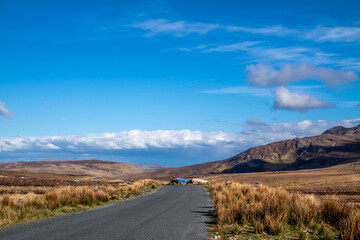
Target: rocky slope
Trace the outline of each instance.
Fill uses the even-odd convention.
[[[253,148],[231,158],[226,161],[233,166],[224,172],[240,172],[257,171],[280,170],[293,170],[326,167],[360,160],[360,125],[353,128],[345,128],[340,126],[329,129],[322,134],[318,136],[299,138],[277,142]]]

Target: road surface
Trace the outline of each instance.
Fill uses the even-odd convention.
[[[9,227],[4,229],[0,229],[0,239],[9,240],[15,239],[38,240],[69,239],[73,240],[82,239],[90,240],[111,239],[122,239],[126,240],[135,239],[146,240],[150,239],[163,240],[161,239],[187,240],[208,239],[207,228],[211,222],[211,204],[208,192],[200,186],[192,185],[167,185],[162,187],[155,192],[147,195],[83,212],[65,215]]]

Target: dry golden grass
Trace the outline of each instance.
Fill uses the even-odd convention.
[[[115,186],[111,185],[105,186],[69,186],[56,188],[41,195],[37,195],[32,193],[25,195],[25,198],[20,198],[16,195],[4,194],[0,197],[0,227],[2,228],[10,225],[27,222],[33,220],[82,210],[111,201],[118,200],[123,200],[149,192],[155,189],[161,185],[159,181],[148,179],[138,181],[126,186]]]
[[[280,188],[273,188],[263,185],[255,186],[230,182],[217,183],[213,182],[207,185],[213,197],[214,211],[216,218],[216,229],[225,239],[227,233],[231,233],[236,234],[239,230],[239,226],[250,226],[255,234],[268,234],[278,236],[286,234],[304,239],[309,238],[314,238],[331,239],[335,238],[352,240],[355,239],[360,239],[360,211],[355,205],[340,202],[334,197],[330,197],[322,201],[318,200],[312,195],[304,195],[297,193],[292,193]]]
[[[291,171],[269,172],[250,173],[232,174],[216,174],[207,176],[203,176],[203,178],[220,182],[231,181],[256,185],[264,184],[273,187],[281,187],[291,192],[296,192],[308,194],[312,194],[320,198],[324,199],[332,195],[336,195],[341,201],[357,203],[360,207],[360,165],[347,164],[329,168]]]

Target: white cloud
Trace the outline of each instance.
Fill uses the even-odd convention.
[[[266,87],[281,86],[276,88],[274,94],[275,101],[273,105],[275,109],[282,109],[303,112],[313,109],[323,109],[335,107],[335,104],[317,98],[301,92],[299,93],[291,91],[283,86],[287,85],[291,82],[301,81],[307,79],[319,79],[326,85],[330,87],[337,85],[345,84],[349,82],[358,80],[358,76],[355,72],[349,71],[335,70],[330,68],[318,67],[311,64],[300,64],[296,65],[288,64],[279,69],[275,69],[270,65],[266,64],[248,65],[247,68],[248,72],[247,77],[247,82],[256,87],[242,86],[208,90],[202,93],[219,94],[237,94],[264,97],[272,96],[271,88],[257,88],[260,87]],[[299,91],[310,88],[321,88],[321,85],[315,85],[311,86],[294,86],[290,87],[292,90]]]
[[[261,126],[266,124],[261,121],[262,120],[254,119],[249,119],[251,120],[247,120],[246,122],[248,125],[255,126]]]
[[[238,87],[233,87],[217,89],[209,90],[204,91],[203,93],[220,94],[238,94],[243,95],[262,96],[266,96],[264,97],[272,96],[272,93],[270,89],[263,88],[259,88],[248,86],[236,86]]]
[[[9,118],[11,117],[11,112],[9,111],[4,103],[0,101],[0,116],[3,116]]]
[[[285,36],[298,35],[300,31],[288,28],[279,25],[277,26],[270,26],[259,28],[252,28],[240,26],[228,26],[224,28],[231,32],[245,32],[253,34],[271,35],[278,36]]]
[[[154,19],[148,20],[143,22],[131,24],[130,26],[136,28],[149,31],[146,35],[148,37],[153,36],[159,34],[170,34],[179,37],[183,37],[190,34],[194,33],[199,34],[205,34],[218,28],[220,26],[217,24],[193,23],[183,21],[179,21],[171,22],[165,19]]]
[[[321,52],[320,50],[314,48],[298,47],[254,47],[248,49],[247,53],[258,60],[259,59],[263,61],[281,61],[304,62],[311,62],[317,64],[327,64],[332,63],[332,60],[330,59],[333,55]]]
[[[211,45],[199,45],[199,46],[188,48],[177,48],[177,50],[181,51],[190,52],[194,50],[200,50],[205,49]]]
[[[258,44],[262,42],[256,41],[244,41],[246,42],[242,42],[228,45],[219,46],[214,48],[209,48],[203,51],[208,52],[228,52],[241,51],[245,51],[249,50],[249,46],[253,46]]]
[[[51,143],[43,144],[38,143],[38,144],[35,145],[41,148],[39,149],[46,150],[58,150],[61,148]]]
[[[303,34],[302,35],[303,38],[308,39],[312,39],[319,42],[324,42],[328,41],[337,42],[359,42],[360,40],[360,28],[358,27],[316,27],[316,28],[307,32]]]
[[[247,81],[251,84],[255,86],[277,86],[286,85],[290,82],[294,82],[309,79],[315,79],[323,81],[325,85],[330,86],[345,84],[354,81],[358,80],[358,76],[355,72],[351,71],[336,70],[331,68],[320,67],[310,64],[285,64],[282,68],[278,69],[273,68],[271,65],[265,64],[248,65],[247,68],[248,72],[247,77]]]
[[[293,29],[282,26],[269,26],[257,28],[253,28],[241,26],[228,26],[224,28],[231,32],[245,32],[253,34],[259,34],[268,36],[268,35],[284,37],[295,37],[300,39],[313,40],[319,42],[356,42],[360,41],[360,27],[324,27],[318,26],[312,29]]]
[[[305,112],[311,109],[322,109],[327,108],[334,107],[334,104],[327,102],[324,100],[318,99],[307,94],[303,93],[298,93],[292,92],[287,89],[284,87],[279,87],[275,89],[275,93],[274,95],[275,99],[274,106],[275,109],[283,109],[297,111],[301,112]]]
[[[77,159],[84,154],[88,154],[92,157],[100,157],[104,159],[111,158],[116,160],[125,156],[131,159],[151,159],[155,163],[159,163],[171,165],[180,158],[182,163],[193,164],[213,160],[224,159],[252,147],[275,141],[320,134],[330,128],[339,125],[346,127],[351,127],[360,124],[360,118],[354,119],[335,121],[330,121],[320,120],[316,121],[306,120],[298,122],[288,122],[268,124],[256,119],[249,120],[243,126],[243,130],[237,133],[217,132],[207,132],[184,130],[175,131],[169,130],[145,131],[136,130],[113,133],[95,134],[68,136],[33,137],[0,138],[0,160],[17,159],[28,160],[32,159],[61,157],[66,159],[73,158]]]

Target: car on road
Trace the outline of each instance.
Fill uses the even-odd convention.
[[[181,178],[176,178],[172,180],[170,180],[170,185],[171,183],[182,184],[186,184],[189,182],[185,179]]]

